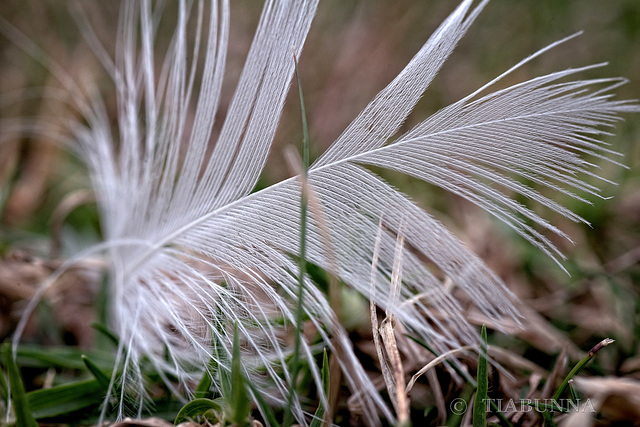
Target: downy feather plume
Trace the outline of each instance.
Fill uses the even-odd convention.
[[[230,19],[228,1],[180,1],[172,41],[161,57],[154,49],[160,13],[150,0],[122,2],[116,57],[112,60],[80,13],[80,24],[86,39],[114,82],[119,107],[115,131],[100,96],[80,89],[51,58],[45,62],[72,94],[72,102],[84,120],[66,124],[67,135],[86,162],[97,199],[105,242],[94,250],[107,250],[110,260],[111,322],[120,339],[117,362],[120,374],[112,379],[110,394],[118,395],[118,419],[129,405],[142,408],[145,394],[140,362],[150,363],[177,393],[186,393],[212,358],[212,343],[218,343],[230,356],[235,322],[243,343],[243,369],[278,401],[284,403],[293,381],[287,369],[288,346],[283,340],[282,325],[293,325],[298,276],[301,184],[297,176],[252,193],[265,164],[294,72],[293,50],[301,51],[315,12],[317,1],[267,1],[225,119],[217,136],[213,131],[221,97]],[[319,208],[309,210],[306,251],[308,261],[325,269],[393,315],[410,332],[441,352],[478,342],[477,334],[461,313],[463,308],[441,281],[445,275],[488,317],[517,319],[513,297],[500,279],[433,217],[369,169],[373,166],[399,171],[459,195],[491,213],[555,260],[562,257],[549,238],[549,233],[568,236],[511,196],[518,193],[577,222],[584,220],[540,192],[546,187],[581,200],[579,193],[599,194],[597,188],[579,179],[593,168],[582,156],[608,159],[612,153],[599,141],[603,127],[613,126],[620,113],[639,111],[634,102],[613,100],[611,90],[625,82],[621,79],[571,80],[577,73],[600,65],[560,71],[490,93],[488,89],[504,76],[555,45],[547,47],[468,96],[439,111],[396,139],[396,134],[449,55],[488,1],[465,0],[444,21],[400,74],[382,90],[308,171],[308,187]],[[341,365],[370,423],[376,424],[380,413],[392,421],[393,416],[359,363],[326,295],[306,278],[304,312],[328,346],[339,351]],[[389,290],[398,234],[402,236],[402,286],[391,295]],[[322,395],[322,385],[311,345],[303,339],[301,349]],[[30,51],[38,49],[4,22],[2,32]],[[296,419],[304,425],[309,419],[298,400],[294,401]],[[434,307],[447,313],[447,320],[430,315]],[[371,272],[374,246],[376,250],[376,275]],[[195,42],[186,34],[195,31]]]

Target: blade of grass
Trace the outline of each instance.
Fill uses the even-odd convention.
[[[242,371],[238,327],[237,322],[234,325],[234,335],[233,350],[231,370],[231,396],[224,396],[227,401],[227,405],[231,413],[231,420],[235,425],[240,426],[245,424],[250,412],[249,401],[247,394],[244,375]]]
[[[513,427],[513,425],[505,416],[500,409],[493,400],[490,399],[489,401],[492,409],[496,415],[500,420],[500,425],[504,427]]]
[[[2,399],[2,401],[7,401],[9,392],[7,380],[5,376],[4,371],[3,369],[0,369],[0,399]],[[0,366],[4,366],[4,363],[0,362]]]
[[[2,354],[4,362],[8,375],[10,392],[16,417],[17,425],[27,427],[36,427],[38,426],[32,414],[28,398],[27,398],[19,369],[16,364],[13,354],[11,345],[8,342],[2,345]]]
[[[464,379],[469,385],[475,389],[477,387],[477,383],[474,379],[470,377],[468,373],[462,370],[454,364],[450,363],[448,360],[444,360],[443,363],[453,370]],[[500,420],[503,426],[508,427],[513,427],[512,423],[506,418],[497,405],[492,399],[489,402],[492,409]],[[425,348],[438,358],[442,356],[434,350],[428,345],[419,339],[407,334],[405,336],[411,339],[418,344]]]
[[[96,348],[105,348],[107,341],[114,346],[118,348],[119,341],[118,337],[110,330],[108,328],[104,323],[99,322],[95,322],[90,325],[94,329],[105,339],[103,340],[99,340],[96,338],[97,341]]]
[[[322,376],[323,387],[326,395],[330,392],[330,388],[329,363],[326,348],[323,353],[323,363],[321,372]],[[312,421],[310,424],[310,427],[319,427],[324,423],[325,409],[321,399]]]
[[[193,395],[197,398],[207,398],[210,393],[210,389],[212,384],[211,371],[205,370],[201,379]],[[211,362],[208,363],[211,365]]]
[[[568,385],[570,380],[576,376],[594,357],[601,349],[609,345],[615,341],[609,338],[606,338],[591,349],[574,367],[566,377],[554,395],[553,400],[558,401],[561,397]]]
[[[486,404],[488,397],[488,374],[487,351],[487,336],[486,325],[483,323],[481,331],[481,346],[478,359],[477,378],[477,383],[476,392],[473,409],[473,427],[482,427],[486,426]]]
[[[262,395],[256,387],[248,380],[247,384],[250,389],[255,400],[262,414],[270,426],[275,427],[280,426],[271,407],[267,404]]]
[[[464,416],[468,408],[468,403],[470,400],[474,390],[474,388],[468,385],[464,387],[458,398],[453,401],[451,405],[451,413],[447,419],[445,425],[449,427],[460,426]]]
[[[573,379],[568,382],[568,384],[569,390],[573,401],[575,402],[579,402],[580,398],[574,386],[574,382]]]
[[[94,406],[97,408],[104,400],[105,393],[108,387],[103,386],[97,379],[90,380],[61,385],[47,389],[38,390],[27,393],[27,397],[29,402],[30,407],[34,408],[32,414],[36,419],[46,418],[68,414]]]
[[[564,392],[568,386],[570,381],[591,361],[600,350],[614,342],[614,339],[606,338],[595,346],[578,362],[564,379],[554,395],[552,400],[555,402],[559,401]],[[545,426],[547,427],[555,425],[551,415],[546,411],[541,413],[545,419]]]
[[[302,327],[304,308],[304,303],[303,299],[304,291],[304,281],[306,273],[306,252],[307,196],[304,189],[306,184],[309,164],[309,141],[307,121],[301,82],[298,67],[297,57],[294,50],[293,55],[295,71],[299,94],[301,111],[302,131],[303,129],[301,200],[300,233],[299,274],[299,282],[298,297],[295,315],[296,315],[296,320],[291,373],[292,383],[291,389],[288,398],[288,409],[285,414],[284,425],[290,425],[293,417],[293,400],[297,390],[296,382],[300,367],[300,350],[302,335]]]
[[[208,421],[215,424],[223,420],[223,416],[224,410],[219,401],[203,398],[196,398],[183,406],[180,410],[175,419],[174,426],[184,422],[195,421],[200,422],[204,421],[198,418],[203,417]],[[211,417],[207,414],[211,411],[216,416]]]
[[[108,350],[113,345],[118,346],[118,339],[107,327],[108,322],[109,292],[109,275],[105,274],[101,282],[95,305],[96,308],[97,322],[93,323],[92,327],[100,333],[95,335],[94,342],[95,348],[99,349]]]
[[[222,396],[230,396],[232,392],[232,383],[231,376],[229,355],[224,347],[221,343],[214,342],[214,350],[215,358],[219,361],[220,365],[219,375],[220,377],[220,383],[219,385]]]
[[[98,367],[98,366],[85,355],[82,355],[82,359],[85,364],[87,368],[99,383],[106,389],[109,387],[110,379]]]
[[[193,395],[197,398],[205,398],[212,397],[211,388],[213,381],[213,377],[215,373],[218,369],[218,363],[216,359],[216,344],[217,336],[214,330],[212,333],[212,346],[213,352],[212,356],[209,361],[201,379]]]
[[[227,358],[225,353],[221,356],[218,350],[221,346],[218,337],[223,335],[224,329],[220,316],[219,308],[216,308],[215,323],[214,321],[215,328],[211,331],[212,343],[212,356],[209,361],[203,376],[196,389],[194,395],[197,398],[204,398],[213,397],[212,386],[217,372],[222,379],[224,369],[220,370],[220,365],[225,364],[224,362]]]
[[[23,367],[30,367],[41,368],[58,367],[66,369],[73,369],[82,370],[86,367],[81,358],[84,355],[89,356],[95,364],[103,369],[108,369],[113,366],[114,362],[113,355],[109,353],[98,351],[93,351],[89,352],[67,347],[45,347],[34,345],[21,345],[17,350],[17,363]]]

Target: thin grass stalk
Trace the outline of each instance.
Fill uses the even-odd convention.
[[[488,398],[488,373],[487,350],[487,336],[486,325],[483,324],[481,331],[481,344],[480,353],[478,358],[477,377],[477,385],[475,398],[473,408],[473,427],[484,427],[486,424],[486,402]]]
[[[296,383],[300,368],[300,348],[302,336],[302,327],[304,308],[304,283],[306,272],[306,239],[307,217],[307,197],[305,189],[305,185],[307,179],[309,164],[309,141],[307,121],[301,82],[296,54],[294,49],[293,56],[295,67],[295,72],[299,95],[301,112],[301,118],[303,134],[302,155],[300,227],[299,279],[298,297],[296,309],[296,320],[293,355],[292,362],[292,385],[288,401],[289,408],[286,412],[283,425],[287,426],[290,425],[293,414],[291,409],[297,389]]]
[[[569,383],[591,360],[596,354],[598,352],[603,348],[614,342],[611,338],[606,338],[591,349],[574,367],[566,377],[554,395],[553,400],[558,401],[567,387]]]

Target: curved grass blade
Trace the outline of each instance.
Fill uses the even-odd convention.
[[[223,420],[224,409],[218,399],[214,400],[203,398],[196,398],[183,406],[175,418],[174,425],[177,425],[183,422],[202,420],[203,416],[207,422],[217,423]]]
[[[554,395],[554,400],[558,401],[561,397],[568,385],[570,380],[574,377],[595,357],[596,353],[600,351],[603,348],[614,342],[611,338],[606,338],[591,349],[574,367],[566,377]]]

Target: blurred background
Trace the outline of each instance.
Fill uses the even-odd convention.
[[[629,116],[604,140],[624,156],[619,159],[627,169],[597,160],[599,174],[616,185],[588,177],[586,181],[600,185],[604,199],[587,196],[592,206],[567,198],[555,197],[592,224],[575,224],[548,211],[544,215],[570,235],[574,243],[555,241],[568,257],[562,264],[569,274],[486,214],[461,199],[407,177],[385,172],[385,177],[437,217],[479,254],[532,310],[524,317],[536,327],[515,336],[492,335],[493,343],[550,370],[563,347],[574,358],[607,336],[616,339],[616,346],[600,355],[594,373],[640,380],[640,298],[640,116]],[[29,290],[67,255],[100,238],[98,218],[86,192],[88,182],[85,168],[67,148],[37,136],[12,131],[44,117],[67,121],[76,114],[57,100],[42,99],[42,87],[61,87],[46,68],[6,39],[0,36],[0,248],[2,259],[0,267],[0,339],[9,336],[16,322],[15,305],[31,294]],[[554,71],[603,62],[610,64],[583,74],[583,78],[623,76],[631,81],[617,90],[618,99],[640,98],[640,2],[636,0],[492,0],[459,45],[404,126],[405,131],[442,107],[465,96],[533,52],[557,40],[583,30],[584,34],[558,47],[520,69],[498,84],[498,88]],[[320,155],[367,104],[400,71],[458,2],[449,0],[348,1],[322,1],[299,62],[314,155]],[[69,2],[30,0],[5,0],[0,3],[0,15],[56,60],[76,82],[91,82],[102,91],[110,114],[115,112],[115,99],[108,79],[81,36]],[[230,98],[260,14],[261,2],[233,1],[227,82],[222,111]],[[289,177],[283,154],[286,145],[298,145],[301,137],[296,88],[291,91],[261,186]],[[114,51],[119,2],[81,2],[84,10],[108,51]],[[80,344],[90,342],[86,328],[63,324],[71,320],[60,319],[65,342]],[[90,318],[94,287],[87,295],[74,293]],[[61,220],[53,214],[67,209]],[[24,283],[27,289],[11,286],[17,282]],[[164,34],[159,43],[169,41]]]

